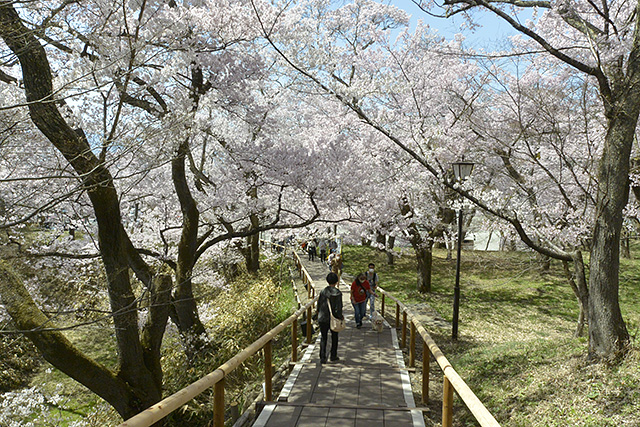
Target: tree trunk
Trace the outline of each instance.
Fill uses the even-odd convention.
[[[376,246],[379,251],[384,251],[386,246],[386,235],[378,231],[376,231]]]
[[[247,247],[245,253],[246,266],[248,272],[254,274],[258,273],[260,267],[259,254],[260,256],[259,238],[259,234],[254,234],[246,237],[247,243]],[[254,222],[253,217],[256,217],[256,223],[257,221],[257,216],[251,214],[252,220],[251,218],[252,223]]]
[[[584,267],[584,263],[582,255],[579,250],[572,254],[574,269],[573,275],[570,271],[569,266],[569,262],[564,260],[562,261],[566,277],[579,303],[580,309],[575,335],[577,337],[583,336],[585,323],[588,317],[589,303],[589,296]]]
[[[386,250],[387,260],[387,262],[389,266],[393,266],[395,261],[394,249],[395,241],[395,237],[393,236],[389,236],[388,238]]]
[[[141,336],[141,340],[144,352],[144,358],[146,366],[151,370],[157,388],[161,391],[162,386],[163,373],[161,363],[161,348],[162,340],[168,320],[169,316],[171,300],[171,293],[173,286],[171,276],[167,275],[159,275],[154,278],[152,291],[148,299],[149,313],[147,320],[143,328]]]
[[[186,177],[185,163],[188,149],[188,141],[184,140],[180,145],[176,156],[172,161],[172,179],[180,204],[183,217],[181,237],[178,246],[178,258],[176,272],[176,283],[174,297],[174,304],[178,322],[178,328],[184,339],[188,356],[191,361],[196,353],[202,349],[204,340],[200,339],[207,333],[198,316],[197,307],[192,288],[192,274],[196,259],[199,213],[198,209],[189,189]]]
[[[629,233],[626,228],[622,228],[621,250],[621,256],[626,259],[631,259],[630,244],[630,238]]]
[[[431,292],[432,255],[433,239],[424,239],[421,234],[417,224],[413,222],[407,226],[407,232],[409,236],[409,240],[415,252],[417,264],[417,287],[418,291],[424,293]],[[405,217],[410,214],[413,217],[412,209],[405,197],[400,200],[400,212]]]
[[[432,243],[424,242],[421,244],[413,246],[416,254],[417,267],[417,290],[422,293],[427,293],[431,292],[432,288],[431,280],[432,276]]]
[[[246,239],[247,245],[245,256],[247,271],[252,274],[257,274],[260,266],[259,261],[260,248],[259,243],[259,233],[248,235]],[[256,230],[260,227],[259,216],[255,213],[251,213],[249,217],[251,229]],[[255,186],[251,186],[247,193],[253,200],[258,200],[258,188]]]
[[[629,162],[632,144],[634,138],[640,104],[639,93],[640,77],[627,84],[635,86],[623,95],[619,94],[618,102],[604,103],[608,122],[605,144],[598,169],[598,185],[595,224],[593,231],[593,243],[591,251],[589,288],[589,356],[601,359],[616,359],[626,351],[629,340],[629,335],[620,311],[619,300],[619,262],[620,238],[623,219],[623,210],[628,202],[629,188]]]
[[[106,273],[118,353],[119,370],[116,378],[127,386],[120,386],[90,360],[75,351],[61,335],[34,334],[30,337],[54,366],[58,367],[105,399],[125,418],[160,400],[161,390],[156,387],[158,382],[144,360],[144,351],[140,340],[138,328],[137,303],[130,283],[127,248],[127,237],[122,224],[118,197],[113,184],[113,178],[100,160],[94,155],[82,129],[72,129],[59,112],[56,105],[65,101],[54,100],[52,76],[46,52],[35,37],[33,31],[24,26],[12,3],[3,0],[0,4],[0,36],[19,59],[30,116],[36,126],[69,162],[81,179],[91,201],[96,217],[98,228],[98,241]],[[34,303],[28,311],[38,318],[37,309]],[[48,341],[49,337],[53,340],[50,347]]]

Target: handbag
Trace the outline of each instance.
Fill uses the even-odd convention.
[[[369,290],[365,289],[363,285],[362,284],[358,282],[357,284],[359,285],[361,289],[365,291],[366,298],[368,299],[370,297],[371,293]]]
[[[335,332],[339,332],[345,329],[346,327],[346,323],[344,319],[339,319],[333,316],[329,297],[328,299],[327,297],[327,303],[330,315],[330,329]]]

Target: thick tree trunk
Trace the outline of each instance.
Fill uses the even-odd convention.
[[[109,197],[96,191],[89,191],[98,224],[98,233],[101,254],[109,284],[108,288],[118,349],[118,358],[120,369],[119,376],[127,381],[133,387],[154,395],[152,401],[145,399],[145,407],[155,402],[161,398],[161,391],[155,388],[156,382],[150,370],[145,369],[144,354],[139,335],[138,322],[137,302],[130,281],[126,250],[122,234],[123,230],[119,223],[120,215],[115,190],[111,189],[113,194]]]
[[[117,379],[127,386],[118,384],[94,362],[78,352],[59,334],[33,334],[29,336],[52,364],[88,387],[107,401],[125,418],[132,415],[158,401],[161,396],[158,379],[154,378],[153,369],[148,367],[138,329],[137,303],[130,283],[128,260],[128,240],[122,224],[118,197],[113,184],[113,178],[100,160],[93,154],[82,129],[71,129],[58,110],[56,104],[63,102],[53,98],[52,74],[46,53],[34,35],[33,31],[24,26],[12,3],[2,0],[0,4],[0,36],[19,59],[22,70],[23,81],[31,119],[39,129],[68,161],[81,179],[91,201],[96,217],[98,228],[98,241],[106,273],[117,346],[119,367]],[[38,310],[33,303],[27,311],[35,318],[46,323],[38,314]],[[21,319],[19,311],[16,316]]]
[[[146,366],[151,370],[157,389],[162,391],[162,383],[163,375],[161,363],[161,348],[162,340],[169,317],[171,298],[171,293],[173,286],[171,276],[167,275],[160,275],[155,277],[152,285],[153,287],[148,300],[149,314],[142,331],[141,340],[144,352],[144,358]]]
[[[593,232],[590,266],[589,295],[589,352],[592,357],[614,359],[625,352],[629,339],[628,332],[620,311],[618,295],[619,289],[619,261],[620,239],[624,208],[628,202],[629,188],[629,162],[632,143],[637,122],[639,99],[630,99],[626,102],[621,102],[613,112],[613,107],[608,110],[608,130],[605,140],[605,145],[598,169],[598,189],[595,224]],[[638,97],[638,87],[626,98]]]

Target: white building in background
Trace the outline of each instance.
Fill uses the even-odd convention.
[[[482,211],[476,210],[470,225],[465,234],[462,248],[466,250],[487,251],[499,251],[504,249],[504,237],[498,226],[494,230],[494,225]]]
[[[482,251],[507,251],[511,250],[524,251],[531,250],[516,236],[511,235],[511,233],[503,234],[501,224],[488,220],[484,213],[477,211],[467,232],[465,238],[463,245],[463,249]]]
[[[465,239],[463,244],[463,248],[481,251],[497,251],[501,250],[502,234],[499,232],[486,231],[472,232],[471,231],[466,234]]]

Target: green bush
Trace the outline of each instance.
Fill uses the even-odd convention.
[[[2,356],[0,359],[0,393],[10,391],[20,387],[27,386],[33,375],[41,363],[41,359],[34,345],[22,335],[0,335],[0,353]]]
[[[242,274],[229,284],[226,289],[216,293],[209,301],[203,301],[200,305],[202,318],[208,318],[206,325],[210,335],[209,352],[198,359],[194,366],[189,366],[175,334],[168,334],[163,357],[166,394],[175,392],[213,371],[274,327],[293,313],[295,309],[295,303],[288,278],[282,286],[277,282],[280,276],[278,265],[264,263],[258,275]],[[242,408],[248,403],[247,398],[260,390],[263,379],[264,361],[262,352],[258,352],[255,356],[250,358],[225,379],[225,395],[227,403],[238,402]],[[182,408],[180,412],[168,418],[168,425],[178,425],[187,421],[192,425],[206,425],[211,418],[213,410],[212,403],[213,390],[208,390]],[[288,354],[287,341],[275,339],[273,344],[274,362],[283,357],[278,354]]]

